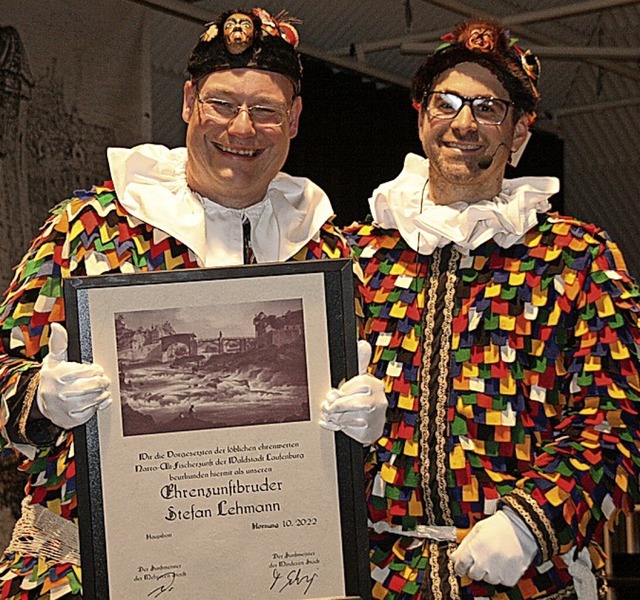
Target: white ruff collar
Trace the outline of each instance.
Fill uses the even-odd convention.
[[[310,180],[278,173],[269,186],[265,198],[257,204],[243,209],[226,208],[196,194],[188,186],[186,180],[187,148],[169,149],[161,145],[145,144],[130,148],[109,148],[107,153],[111,175],[119,201],[133,216],[173,237],[188,246],[195,254],[201,266],[228,266],[243,263],[242,219],[247,216],[252,226],[251,242],[257,261],[261,263],[287,260],[312,239],[316,238],[322,226],[334,213],[327,195]]]
[[[405,159],[404,168],[397,178],[381,185],[374,191],[369,201],[374,221],[383,228],[397,229],[410,247],[422,254],[429,255],[437,248],[452,243],[465,255],[491,238],[500,246],[506,248],[520,241],[526,232],[537,223],[536,213],[543,213],[550,209],[548,198],[559,191],[559,181],[553,177],[524,177],[510,180],[504,179],[501,192],[495,198],[474,203],[459,202],[449,205],[437,205],[428,199],[428,178],[429,164],[427,160],[415,154],[408,154]]]

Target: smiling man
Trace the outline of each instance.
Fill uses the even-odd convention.
[[[516,151],[526,139],[529,115],[511,110],[512,104],[507,91],[491,71],[477,63],[467,62],[458,65],[439,76],[429,92],[422,99],[423,108],[419,117],[419,134],[425,153],[430,158],[429,187],[430,197],[436,200],[438,204],[446,205],[458,202],[474,202],[478,199],[492,198],[501,191],[505,165],[511,153]]]
[[[186,168],[187,182],[191,189],[223,206],[241,209],[258,203],[264,198],[268,188],[287,157],[290,139],[296,135],[301,107],[301,97],[295,96],[292,82],[283,74],[247,69],[235,69],[214,73],[196,81],[189,81],[185,83],[183,118],[188,123],[187,136],[188,159]]]
[[[0,449],[11,448],[23,458],[21,468],[29,474],[23,513],[0,563],[0,599],[8,600],[81,598],[82,590],[78,542],[73,429],[110,405],[110,383],[101,366],[67,361],[62,279],[74,276],[240,265],[245,263],[349,257],[347,245],[331,223],[333,210],[325,193],[309,180],[280,172],[297,129],[302,106],[300,97],[301,65],[297,50],[298,33],[288,20],[274,18],[262,9],[228,11],[208,27],[189,57],[182,115],[187,124],[186,148],[170,149],[154,144],[108,150],[111,181],[77,194],[57,207],[20,263],[0,310]],[[356,414],[375,396],[358,392]],[[357,434],[363,434],[366,415],[358,420]],[[377,406],[387,405],[380,385]],[[341,398],[340,415],[345,416],[347,399]],[[334,423],[333,429],[349,429]]]
[[[108,154],[117,199],[131,214],[187,243],[195,255],[194,260],[203,266],[226,266],[248,262],[266,262],[287,260],[313,246],[324,257],[331,245],[336,248],[335,256],[345,254],[334,228],[326,223],[334,214],[329,200],[322,190],[308,179],[290,176],[280,172],[289,152],[290,140],[297,135],[302,102],[299,96],[302,70],[297,50],[298,33],[289,21],[276,19],[262,9],[248,11],[236,10],[223,13],[205,31],[191,53],[187,67],[191,78],[184,84],[182,116],[187,125],[186,148],[168,149],[159,145],[146,144],[133,148],[110,148]],[[321,249],[323,236],[328,233],[334,237]]]
[[[425,158],[409,154],[400,176],[375,190],[370,200],[373,222],[347,229],[362,268],[363,335],[374,346],[370,372],[383,380],[389,403],[385,430],[369,455],[368,490],[373,598],[383,600],[433,599],[596,600],[602,592],[604,524],[638,502],[640,430],[637,415],[640,407],[638,293],[616,245],[596,226],[547,212],[559,182],[552,178],[504,179],[506,165],[523,147],[537,107],[539,64],[533,55],[520,49],[507,31],[495,24],[480,21],[460,24],[418,70],[411,86]]]

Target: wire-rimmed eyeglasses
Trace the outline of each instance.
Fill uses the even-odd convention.
[[[513,102],[498,98],[481,96],[475,97],[465,97],[451,92],[435,91],[426,94],[424,105],[430,116],[434,118],[447,120],[454,119],[459,113],[464,105],[469,105],[474,118],[479,124],[494,125],[500,125],[504,120]]]
[[[213,97],[202,99],[198,91],[196,94],[197,99],[200,104],[205,115],[214,120],[221,123],[227,123],[238,115],[243,110],[247,112],[254,125],[261,126],[280,126],[290,114],[290,109],[284,109],[262,105],[253,105],[239,104],[218,98]]]

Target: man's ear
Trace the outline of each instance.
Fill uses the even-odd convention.
[[[509,161],[509,165],[516,168],[524,152],[531,135],[529,128],[529,119],[528,115],[523,115],[516,123],[514,129],[514,133],[511,146],[511,151]]]
[[[302,111],[302,98],[297,95],[292,104],[289,116],[289,137],[294,138],[298,132],[300,115]]]
[[[196,87],[193,81],[189,80],[185,82],[183,89],[183,95],[182,118],[188,124],[194,112],[195,107],[196,91],[197,93]]]
[[[511,145],[511,152],[516,153],[529,138],[529,115],[523,115],[515,122],[513,137]]]
[[[425,116],[425,111],[421,109],[419,109],[418,118],[418,135],[421,142],[424,148],[423,137],[423,128]]]

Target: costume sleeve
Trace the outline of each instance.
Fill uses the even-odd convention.
[[[558,344],[557,360],[546,364],[541,359],[535,380],[528,381],[530,427],[536,427],[535,416],[531,417],[537,406],[554,426],[549,440],[543,441],[532,466],[525,471],[515,490],[502,498],[502,502],[513,508],[527,523],[538,539],[543,561],[574,546],[581,548],[593,541],[602,541],[604,524],[617,511],[631,512],[639,498],[638,479],[640,472],[640,423],[637,415],[640,408],[639,349],[640,345],[638,289],[630,277],[618,248],[604,233],[591,226],[584,226],[579,235],[558,236],[566,267],[555,275],[550,283],[557,295],[548,324],[556,327],[554,342]],[[574,251],[585,246],[583,253]]]
[[[39,378],[40,363],[47,350],[50,322],[64,322],[64,308],[62,294],[62,277],[69,275],[69,248],[66,235],[68,224],[66,213],[61,205],[45,223],[18,267],[0,308],[0,423],[1,427],[0,448],[9,447],[20,449],[48,445],[61,432],[59,428],[33,410]]]

